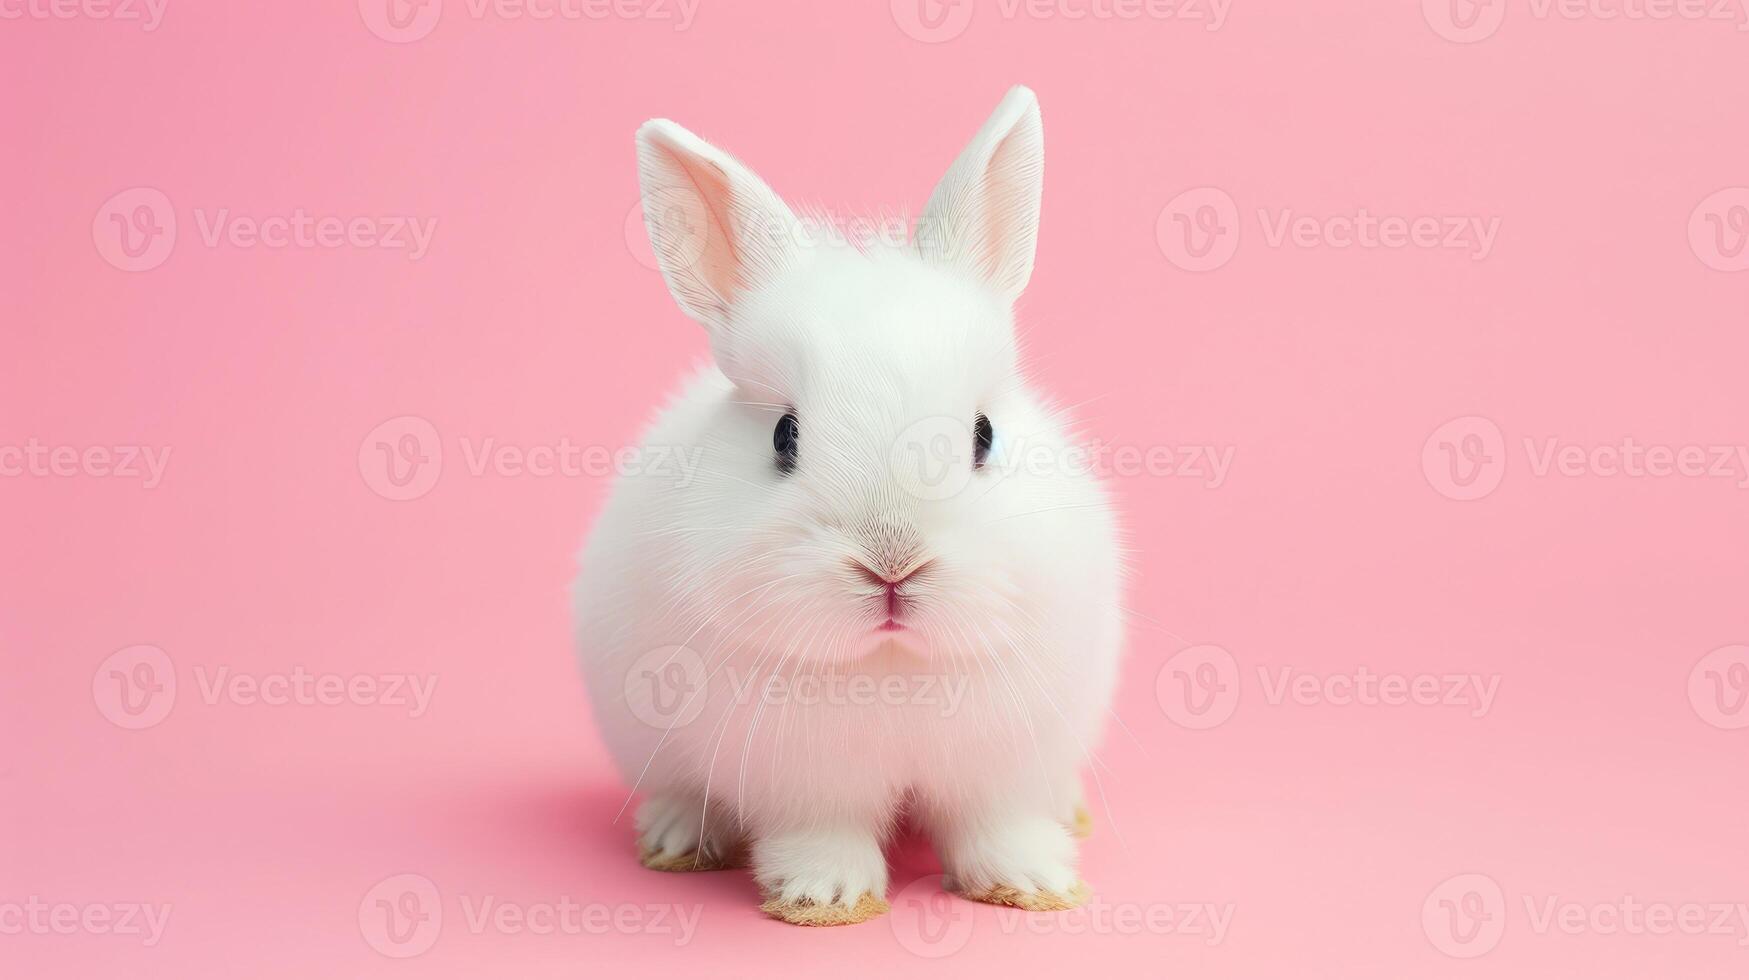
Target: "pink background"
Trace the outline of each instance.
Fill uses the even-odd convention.
[[[1204,977],[1744,977],[1749,924],[1722,934],[1610,934],[1537,927],[1545,903],[1749,904],[1747,729],[1749,615],[1744,464],[1725,477],[1541,471],[1524,445],[1729,447],[1749,441],[1749,273],[1740,233],[1749,203],[1749,34],[1735,21],[1579,17],[1493,0],[1466,34],[1439,3],[1235,4],[1222,23],[1005,14],[998,0],[959,4],[932,34],[907,3],[702,2],[688,28],[642,18],[530,20],[447,1],[428,35],[393,44],[374,0],[285,4],[171,0],[157,29],[38,4],[0,25],[5,210],[0,235],[0,447],[152,447],[173,453],[157,487],[86,462],[1,476],[0,930],[8,902],[171,906],[160,943],[77,928],[0,932],[0,958],[14,975],[181,977],[696,975],[1129,972]],[[1139,913],[1205,903],[1232,910],[1223,937],[1044,916],[1019,929],[990,907],[906,902],[898,890],[938,868],[914,842],[896,856],[893,916],[847,930],[804,931],[760,918],[745,874],[659,875],[636,866],[619,783],[594,738],[568,642],[567,586],[577,545],[607,486],[601,477],[470,472],[465,445],[622,447],[705,344],[639,258],[632,131],[663,114],[723,143],[790,198],[859,210],[916,206],[1007,86],[1018,81],[1041,96],[1049,158],[1040,256],[1020,317],[1039,380],[1113,444],[1230,449],[1226,480],[1136,474],[1114,480],[1137,551],[1125,688],[1102,754],[1107,802],[1083,865],[1104,909]],[[200,231],[219,213],[437,220],[429,251],[206,243]],[[1320,218],[1369,213],[1499,221],[1491,252],[1271,243],[1281,210]],[[1479,674],[1499,683],[1491,709],[1273,699],[1257,668],[1314,676]],[[201,694],[218,669],[260,680],[299,669],[348,678],[411,673],[437,679],[428,712],[369,703],[267,705]],[[703,906],[691,941],[635,928],[588,936],[469,929],[464,903]],[[397,960],[370,943],[377,883],[407,873],[430,880],[443,921],[428,950]],[[147,271],[127,271],[106,201],[142,186],[161,192],[178,228]],[[366,434],[403,415],[444,457],[407,501],[372,465]],[[123,728],[105,658],[139,644],[161,649],[156,725]],[[1233,701],[1187,716],[1168,659],[1201,644]],[[1188,272],[1172,202],[1226,230],[1224,265]],[[1495,942],[1442,917],[1440,897],[1505,926]]]

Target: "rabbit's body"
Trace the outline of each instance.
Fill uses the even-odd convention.
[[[1031,242],[1007,211],[1028,201],[1028,186],[995,187],[995,178],[1036,180],[1037,114],[1030,93],[1018,89],[990,121],[925,213],[949,239],[1007,229],[1003,238],[934,253],[920,245],[864,253],[844,246],[803,248],[787,236],[750,237],[747,229],[795,221],[782,204],[738,164],[671,124],[653,123],[640,133],[646,190],[697,195],[696,217],[709,229],[702,244],[678,243],[652,214],[652,236],[677,299],[710,329],[717,363],[696,375],[645,436],[642,460],[692,458],[694,467],[650,466],[621,476],[584,550],[576,598],[579,646],[599,728],[625,777],[645,799],[637,818],[644,861],[654,867],[720,866],[746,852],[776,914],[795,922],[850,922],[884,908],[887,871],[880,844],[906,806],[935,842],[953,886],[970,896],[1040,908],[1072,903],[1079,888],[1069,827],[1080,804],[1079,776],[1108,711],[1122,638],[1115,519],[1084,455],[1018,377],[1009,304],[1031,268]],[[997,222],[959,214],[970,195],[1003,212]],[[990,186],[963,184],[974,168]]]

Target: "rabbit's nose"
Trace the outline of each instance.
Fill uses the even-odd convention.
[[[848,563],[856,572],[873,585],[891,590],[895,590],[929,565],[928,561],[913,565],[906,570],[896,573],[878,570],[860,559],[851,559]]]
[[[907,570],[895,575],[879,571],[860,559],[850,559],[846,562],[862,577],[874,585],[883,589],[885,610],[889,623],[895,622],[905,609],[908,600],[913,598],[901,590],[901,586],[933,563],[927,560],[913,565]]]

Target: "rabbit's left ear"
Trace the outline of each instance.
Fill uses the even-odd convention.
[[[1024,290],[1032,272],[1039,220],[1043,172],[1042,123],[1035,93],[1022,85],[1010,90],[934,191],[920,219],[915,243],[920,254],[931,260],[961,267],[1012,300]]]

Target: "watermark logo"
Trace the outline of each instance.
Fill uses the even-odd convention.
[[[1211,947],[1223,943],[1237,908],[1233,903],[1190,902],[1112,903],[1096,896],[1081,906],[1048,916],[1032,915],[1021,910],[1007,907],[996,909],[995,915],[999,930],[1006,936],[1021,932],[1033,935],[1079,935],[1128,936],[1145,935],[1195,937]]]
[[[851,249],[864,253],[879,249],[928,248],[940,252],[944,229],[925,219],[912,220],[902,213],[876,216],[843,213],[830,209],[812,210],[800,216],[729,214],[713,218],[699,195],[669,187],[657,187],[644,194],[626,213],[622,230],[628,251],[641,266],[659,271],[665,264],[675,270],[696,267],[713,234],[731,234],[738,244],[760,243],[800,251],[822,248]],[[656,249],[665,249],[665,256],[658,257]]]
[[[1534,936],[1669,936],[1729,939],[1738,947],[1749,947],[1749,902],[1648,901],[1631,894],[1599,901],[1570,899],[1559,894],[1520,894],[1524,917],[1522,925]],[[1447,879],[1429,892],[1422,909],[1423,930],[1432,945],[1446,955],[1462,960],[1485,956],[1498,946],[1514,913],[1499,882],[1486,874],[1468,873]]]
[[[421,40],[435,29],[441,17],[443,0],[358,0],[359,11],[368,29],[379,38],[392,43],[402,44]]]
[[[935,874],[918,878],[902,889],[892,901],[889,924],[900,946],[914,955],[928,959],[945,958],[961,951],[970,941],[974,930],[975,916],[970,904],[947,893],[944,875]]]
[[[1266,703],[1276,707],[1289,703],[1307,707],[1326,706],[1465,708],[1473,719],[1487,716],[1498,694],[1502,680],[1499,674],[1458,673],[1423,673],[1411,675],[1391,672],[1379,673],[1363,665],[1351,672],[1316,674],[1285,666],[1274,669],[1266,665],[1257,667]]]
[[[1722,481],[1739,490],[1749,490],[1749,445],[1645,442],[1631,437],[1588,445],[1562,441],[1558,436],[1525,437],[1516,444],[1523,453],[1525,470],[1531,478],[1600,479],[1701,479]],[[1481,416],[1467,416],[1448,422],[1434,430],[1422,447],[1422,469],[1430,485],[1443,496],[1460,501],[1477,500],[1490,494],[1500,485],[1508,466],[1509,446],[1496,423]]]
[[[441,896],[435,884],[425,876],[411,873],[392,876],[374,885],[361,899],[356,913],[361,934],[368,945],[383,956],[399,959],[415,957],[429,950],[441,935],[443,920]]]
[[[406,415],[386,420],[366,434],[358,448],[358,469],[366,485],[380,496],[393,501],[409,501],[425,496],[434,488],[442,472],[443,460],[442,444],[435,426],[427,420],[418,416]]]
[[[1224,648],[1214,645],[1204,644],[1189,647],[1175,654],[1163,665],[1156,678],[1155,691],[1157,700],[1166,716],[1182,727],[1193,730],[1208,730],[1225,723],[1237,710],[1241,694],[1240,673],[1236,659]]]
[[[365,216],[315,215],[300,207],[287,214],[250,215],[234,213],[227,207],[210,210],[198,207],[192,210],[201,243],[209,249],[224,246],[242,250],[261,248],[277,251],[292,249],[332,251],[342,249],[371,250],[405,253],[410,261],[420,261],[428,254],[438,228],[438,218],[401,215]]]
[[[98,903],[49,902],[33,894],[24,902],[0,901],[0,935],[72,936],[79,935],[137,937],[143,947],[150,948],[159,945],[174,906],[168,904],[124,902]]]
[[[20,445],[0,445],[0,478],[78,478],[140,480],[143,489],[152,490],[161,485],[172,453],[172,447],[131,444],[78,446],[49,444],[33,437]]]
[[[151,187],[135,187],[112,195],[98,210],[93,220],[92,237],[99,255],[112,266],[125,272],[145,272],[161,266],[171,255],[177,239],[177,221],[174,207],[163,192]]]
[[[517,903],[492,895],[462,895],[458,896],[462,925],[470,935],[599,936],[612,934],[658,936],[670,939],[676,947],[687,945],[694,937],[703,912],[703,905],[581,903],[565,895],[553,901]],[[388,877],[367,891],[358,905],[357,918],[362,937],[373,950],[388,958],[407,959],[427,953],[440,939],[446,922],[442,896],[435,884],[423,875],[408,873]]]
[[[1235,255],[1240,239],[1240,220],[1237,205],[1231,196],[1219,188],[1205,186],[1184,191],[1169,201],[1159,214],[1156,224],[1156,241],[1163,254],[1177,267],[1192,272],[1211,271],[1225,265]]]
[[[1749,30],[1743,0],[1527,0],[1521,12],[1536,21],[1653,23],[1677,21],[1731,24],[1739,31]],[[1463,44],[1475,43],[1493,36],[1499,29],[1506,15],[1507,0],[1423,0],[1423,14],[1435,33],[1446,40]]]
[[[974,0],[891,0],[890,7],[894,21],[902,32],[913,39],[926,43],[935,44],[950,41],[962,35],[970,25],[974,14]]]
[[[375,216],[314,215],[299,207],[289,213],[260,216],[236,214],[229,208],[206,209],[198,206],[192,212],[200,243],[206,248],[265,249],[273,250],[304,249],[336,250],[345,248],[405,252],[411,261],[419,261],[429,252],[439,220],[399,215]],[[92,236],[100,256],[111,265],[126,272],[146,272],[161,266],[170,256],[178,240],[178,217],[174,207],[165,193],[145,186],[122,191],[104,202],[93,219]]]
[[[1291,207],[1260,207],[1254,212],[1264,246],[1271,249],[1394,250],[1412,249],[1462,254],[1474,261],[1486,260],[1494,249],[1502,220],[1497,216],[1453,214],[1379,214],[1366,207],[1325,215],[1304,214]],[[1217,187],[1201,187],[1183,192],[1168,202],[1156,219],[1156,244],[1171,263],[1188,272],[1207,272],[1223,267],[1233,258],[1242,235],[1240,210],[1232,197]]]
[[[1695,255],[1708,267],[1722,272],[1738,272],[1749,268],[1749,187],[1733,187],[1718,191],[1701,201],[1691,213],[1688,226],[1689,243]]]
[[[1012,435],[998,423],[993,424],[991,442],[981,463],[977,466],[974,426],[959,418],[937,415],[907,425],[889,446],[888,466],[896,486],[920,500],[939,501],[958,496],[976,481],[983,485],[1017,476],[1110,479],[1150,478],[1192,480],[1213,491],[1224,485],[1236,455],[1235,447],[1211,444],[1127,445],[1094,440],[1064,444]]]
[[[1142,21],[1201,23],[1206,31],[1217,31],[1224,25],[1231,8],[1231,0],[993,0],[994,13],[1003,21],[1019,20],[1080,22],[1084,21],[1129,23]],[[913,39],[926,43],[942,43],[959,37],[971,24],[976,0],[890,0],[892,17],[902,32]]]
[[[154,32],[162,23],[168,0],[0,0],[0,20],[68,20],[83,19],[119,22],[138,22],[145,33]]]
[[[153,645],[135,645],[116,651],[99,664],[92,677],[92,695],[99,712],[112,723],[124,729],[139,730],[154,727],[168,717],[176,701],[177,683],[173,662],[165,651]]]
[[[335,707],[345,705],[405,709],[411,719],[423,718],[432,702],[438,681],[437,674],[369,673],[346,674],[313,672],[299,665],[288,672],[266,673],[234,672],[228,665],[210,669],[205,665],[196,665],[193,669],[202,703],[211,706],[226,703],[243,707]]]
[[[1234,903],[1193,902],[1111,903],[1096,896],[1081,906],[1050,915],[1040,915],[1013,908],[996,908],[993,913],[997,932],[1000,936],[1027,935],[1166,936],[1195,938],[1212,947],[1224,942],[1236,910]],[[960,953],[971,941],[978,925],[972,904],[949,893],[944,875],[921,876],[899,892],[893,902],[888,924],[900,946],[910,953],[924,959],[941,959]]]
[[[1506,0],[1422,0],[1422,8],[1425,19],[1434,32],[1446,40],[1463,44],[1475,43],[1491,37],[1502,25],[1506,12]]]
[[[1596,902],[1567,900],[1558,895],[1535,896],[1527,894],[1522,897],[1527,921],[1532,932],[1540,936],[1558,932],[1567,936],[1593,935],[1720,937],[1733,939],[1737,947],[1749,947],[1749,902],[1644,901],[1629,893],[1620,898]]]
[[[514,903],[489,895],[475,897],[464,894],[459,899],[466,928],[472,935],[495,934],[509,936],[528,935],[599,936],[611,934],[657,936],[669,939],[674,947],[684,947],[692,941],[703,913],[703,905],[580,903],[565,895],[554,901]]]
[[[1695,712],[1707,723],[1721,729],[1734,730],[1749,728],[1749,645],[1732,645],[1713,650],[1698,662],[1691,671],[1688,680],[1688,697]]]
[[[1505,930],[1507,909],[1504,893],[1498,882],[1484,874],[1468,873],[1454,876],[1434,887],[1427,895],[1422,908],[1422,923],[1425,935],[1436,950],[1460,960],[1484,956],[1498,946]]]
[[[521,479],[635,477],[666,480],[676,487],[690,486],[700,473],[705,449],[700,446],[669,445],[613,446],[582,444],[563,436],[555,441],[520,444],[489,436],[477,438],[463,434],[457,441],[460,453],[447,455],[450,461],[460,458],[466,475],[473,478]],[[387,420],[368,432],[358,447],[358,469],[369,489],[388,500],[404,501],[422,498],[434,488],[445,471],[446,454],[441,434],[432,423],[420,416],[408,415]]]
[[[623,691],[626,703],[633,716],[651,727],[663,730],[684,727],[698,718],[705,706],[710,675],[703,657],[686,646],[672,645],[652,649],[638,658],[625,673]]]
[[[941,718],[956,716],[967,703],[972,679],[959,673],[866,672],[842,664],[821,670],[757,673],[723,662],[710,670],[702,655],[684,646],[664,646],[648,652],[634,662],[626,675],[624,697],[633,715],[653,727],[665,730],[689,724],[696,720],[713,690],[735,708],[751,706],[805,709],[822,705],[873,709],[907,707],[933,709]]]
[[[970,484],[974,471],[972,455],[974,435],[970,424],[957,418],[935,415],[910,424],[895,438],[889,453],[890,470],[901,487],[918,499],[936,501],[948,499],[961,493]]]
[[[620,20],[634,20],[673,24],[676,32],[688,30],[696,18],[700,0],[463,0],[460,7],[451,6],[475,22],[490,20],[505,22],[530,21],[539,23]],[[434,31],[443,15],[443,0],[359,0],[359,10],[366,27],[379,38],[392,43],[404,44],[422,40]]]
[[[199,702],[210,707],[225,704],[241,707],[334,707],[348,705],[377,708],[405,709],[411,719],[422,718],[430,708],[437,684],[437,675],[315,673],[299,665],[288,672],[259,673],[234,671],[231,667],[197,664],[192,668]],[[156,726],[166,719],[178,701],[178,675],[170,656],[157,646],[137,645],[115,652],[101,663],[92,676],[92,695],[100,714],[121,728],[137,730]]]
[[[1506,452],[1504,436],[1498,425],[1489,419],[1478,416],[1466,416],[1449,421],[1437,428],[1424,443],[1422,454],[1423,472],[1429,484],[1439,493],[1453,500],[1467,501],[1480,499],[1492,493],[1501,484],[1506,468]]]
[[[658,272],[662,266],[652,243],[659,241],[669,252],[668,256],[674,268],[693,268],[700,259],[708,242],[710,225],[701,199],[697,195],[680,193],[668,188],[656,188],[641,197],[627,213],[624,224],[624,238],[628,251],[639,264]]]
[[[1275,666],[1265,664],[1256,666],[1258,689],[1265,704],[1273,708],[1289,705],[1317,708],[1403,708],[1464,709],[1472,719],[1486,717],[1500,692],[1502,677],[1497,674],[1465,673],[1416,673],[1380,672],[1363,665],[1351,670],[1328,672],[1304,671],[1289,665]],[[1242,674],[1238,662],[1226,649],[1211,645],[1198,645],[1178,652],[1163,665],[1155,681],[1156,698],[1164,713],[1179,726],[1193,730],[1210,730],[1226,722],[1236,713],[1242,694]]]

